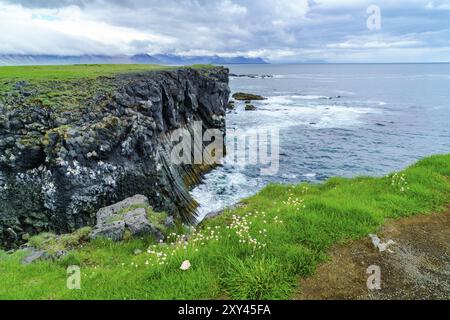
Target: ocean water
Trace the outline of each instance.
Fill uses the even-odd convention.
[[[212,212],[216,212],[254,194],[270,182],[290,184],[306,181],[321,182],[332,176],[354,177],[360,175],[380,176],[406,167],[424,156],[450,152],[450,64],[304,64],[300,65],[229,65],[230,72],[239,75],[268,75],[272,77],[232,77],[230,81],[232,92],[240,91],[264,95],[268,100],[253,103],[258,111],[244,111],[244,103],[237,103],[237,109],[227,114],[227,127],[231,129],[252,130],[274,129],[279,131],[280,157],[278,174],[262,177],[259,165],[250,165],[227,163],[206,175],[204,183],[193,190],[192,195],[200,204],[199,219]]]

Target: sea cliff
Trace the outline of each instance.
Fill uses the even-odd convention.
[[[170,161],[171,140],[170,135],[175,129],[182,128],[192,131],[194,121],[202,121],[204,130],[212,128],[225,131],[225,111],[230,92],[228,84],[228,70],[220,67],[200,67],[113,74],[87,79],[33,81],[14,79],[9,82],[10,90],[5,90],[1,97],[0,108],[0,245],[6,247],[13,246],[29,236],[44,231],[52,231],[57,233],[70,232],[83,226],[95,224],[95,214],[98,209],[137,194],[146,195],[155,211],[164,211],[184,221],[194,221],[196,204],[189,194],[189,187],[200,182],[202,173],[211,168],[207,166],[175,165]]]

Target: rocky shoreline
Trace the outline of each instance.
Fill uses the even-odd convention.
[[[37,104],[31,98],[38,93],[33,85],[25,82],[17,83],[16,91],[0,104],[0,247],[13,247],[25,241],[29,235],[45,231],[60,233],[71,232],[81,227],[94,224],[96,210],[138,194],[145,195],[154,211],[165,211],[176,218],[191,223],[195,218],[196,203],[189,194],[189,188],[199,183],[203,173],[212,167],[195,165],[173,165],[169,158],[172,145],[170,135],[175,129],[184,128],[191,132],[195,121],[202,121],[204,130],[211,128],[225,130],[225,112],[230,93],[227,69],[218,67],[207,69],[196,69],[184,68],[176,70],[144,72],[108,77],[105,81],[114,85],[115,90],[90,97],[75,108],[68,109],[63,106],[49,107]]]

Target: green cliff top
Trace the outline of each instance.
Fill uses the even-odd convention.
[[[133,72],[155,71],[176,69],[183,67],[156,65],[130,64],[90,64],[88,65],[39,66],[8,66],[0,67],[0,81],[3,85],[5,81],[7,82],[15,80],[18,81],[34,81],[63,80],[94,79],[103,76],[111,76]],[[212,68],[212,65],[192,65],[191,68],[205,69],[206,68]]]
[[[180,69],[185,67],[154,65],[124,64],[115,65],[111,64],[105,65],[93,64],[88,65],[42,66],[12,66],[0,67],[0,106],[4,105],[8,108],[12,108],[32,106],[49,107],[61,109],[71,109],[80,106],[83,102],[97,94],[107,94],[115,90],[117,85],[116,76],[131,73]],[[201,69],[212,69],[213,65],[193,65],[188,68]]]

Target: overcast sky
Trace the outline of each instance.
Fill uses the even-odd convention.
[[[239,55],[264,58],[272,62],[323,60],[330,62],[429,62],[450,61],[450,0],[219,0],[30,0],[0,0],[0,54],[47,54],[68,55],[99,54],[108,55],[146,53],[168,53],[186,55]],[[369,15],[366,8],[375,3],[381,10],[381,30],[369,30],[366,23]]]

